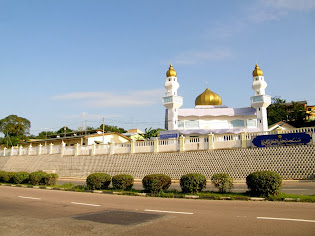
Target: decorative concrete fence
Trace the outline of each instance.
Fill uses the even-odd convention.
[[[315,144],[315,127],[308,127],[306,128],[302,128],[284,131],[260,132],[254,133],[228,134],[223,134],[219,135],[215,134],[210,134],[198,137],[184,137],[165,139],[161,139],[155,138],[154,140],[136,141],[133,140],[127,143],[118,143],[85,145],[77,144],[73,146],[58,145],[51,144],[47,146],[40,145],[36,147],[29,146],[25,147],[20,146],[18,147],[5,148],[0,151],[0,156],[27,156],[48,155],[59,154],[62,156],[90,156],[106,154],[123,154],[146,153],[173,152],[177,152],[221,149],[225,149],[248,148],[252,146],[252,139],[257,136],[262,135],[285,133],[297,133],[304,132],[309,133],[312,137],[312,142],[309,144]]]

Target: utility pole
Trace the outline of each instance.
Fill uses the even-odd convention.
[[[85,135],[87,135],[87,120],[85,120]]]
[[[102,136],[103,134],[102,138],[102,142],[104,145],[104,137],[105,123],[105,119],[103,116],[103,129]]]

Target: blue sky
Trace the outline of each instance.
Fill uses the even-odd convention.
[[[56,130],[64,126],[76,129],[85,124],[96,127],[102,123],[102,117],[105,117],[105,123],[127,129],[136,128],[142,129],[152,127],[164,127],[164,109],[161,98],[165,93],[164,85],[166,72],[171,62],[176,71],[180,85],[178,94],[184,97],[184,108],[192,108],[196,97],[205,90],[207,81],[210,89],[220,95],[224,105],[231,107],[250,107],[250,98],[253,94],[251,74],[257,62],[263,71],[268,86],[265,92],[272,96],[280,96],[288,101],[307,100],[309,105],[315,105],[315,72],[315,0],[201,1],[158,1],[44,0],[19,0],[0,0],[0,62],[1,102],[0,119],[13,113],[31,120],[31,133],[36,134],[44,130]]]

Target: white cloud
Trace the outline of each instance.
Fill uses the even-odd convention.
[[[145,90],[126,92],[125,93],[121,92],[115,92],[117,93],[109,92],[83,92],[71,93],[60,95],[55,96],[50,99],[55,100],[61,100],[65,101],[66,100],[71,101],[76,100],[85,106],[90,107],[104,108],[105,107],[134,107],[149,106],[156,103],[160,101],[164,93],[163,89],[156,89],[154,90]]]
[[[194,64],[211,61],[216,61],[221,60],[228,59],[232,57],[232,53],[227,49],[216,49],[218,50],[210,51],[186,51],[175,57],[174,63],[177,64]]]
[[[284,9],[291,10],[306,11],[315,10],[315,1],[313,0],[266,0],[262,2],[264,3],[268,6],[278,9]]]
[[[241,32],[246,28],[246,24],[239,19],[235,21],[232,21],[234,22],[228,24],[224,23],[216,23],[218,24],[206,30],[205,35],[206,38],[209,39],[224,39],[229,38],[240,32]]]
[[[113,115],[97,114],[90,114],[87,112],[82,112],[81,114],[67,115],[62,115],[62,118],[71,119],[76,119],[78,118],[86,120],[102,120],[100,119],[104,118],[121,117],[121,115]]]

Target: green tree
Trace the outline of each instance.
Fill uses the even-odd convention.
[[[115,132],[120,133],[124,133],[128,132],[126,130],[122,128],[117,128],[119,127],[115,126],[104,125],[104,132]],[[103,129],[103,125],[100,125],[99,129],[103,130],[101,129]]]
[[[55,134],[53,131],[43,131],[41,132],[34,138],[39,139],[46,139]]]
[[[284,105],[286,101],[281,99],[280,97],[274,97],[273,96],[271,105],[267,108],[268,124],[271,125],[276,123],[280,121],[287,121],[287,110],[285,105]]]
[[[152,129],[152,127],[148,129],[146,128],[145,127],[145,132],[143,134],[139,134],[141,135],[145,138],[143,139],[150,139],[152,137],[159,137],[160,131],[164,130],[160,128],[154,129]]]
[[[304,125],[306,118],[306,110],[304,106],[296,102],[292,101],[292,105],[293,105],[292,109],[288,114],[288,119],[292,125],[293,125],[296,127],[300,127]]]
[[[1,139],[1,142],[4,143],[8,145],[17,145],[17,143],[21,140],[26,140],[30,130],[31,124],[31,123],[28,119],[14,115],[10,115],[0,120],[0,132],[4,133],[4,138]]]
[[[73,132],[73,130],[65,126],[61,128],[57,131],[56,130],[56,134],[62,134],[69,133]]]

